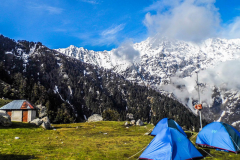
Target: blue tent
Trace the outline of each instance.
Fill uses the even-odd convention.
[[[163,129],[157,134],[144,151],[139,158],[140,159],[153,160],[183,160],[188,159],[199,158],[203,157],[201,154],[189,140],[184,135],[174,128],[169,127]]]
[[[240,152],[240,133],[233,127],[232,126],[222,122],[212,122],[204,127],[198,134],[196,141],[196,144],[204,147],[208,147],[215,148],[223,150],[225,150],[237,153],[239,150]]]
[[[184,132],[182,128],[178,125],[178,123],[171,119],[167,118],[163,118],[162,120],[157,123],[157,125],[156,125],[151,133],[152,136],[156,136],[159,132],[161,132],[162,129],[169,127],[174,128],[176,129],[180,132],[185,136],[187,137],[186,133]]]

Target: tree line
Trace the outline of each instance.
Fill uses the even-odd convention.
[[[44,46],[39,42],[37,43],[25,41],[20,41],[16,42],[4,36],[0,35],[0,96],[12,99],[26,99],[36,105],[40,104],[46,106],[49,118],[54,123],[65,123],[85,121],[85,118],[95,113],[102,115],[105,120],[127,120],[126,113],[132,113],[135,120],[140,119],[143,121],[156,124],[160,120],[165,117],[172,118],[178,122],[182,126],[190,130],[199,128],[199,118],[180,103],[146,86],[141,86],[126,80],[121,76],[109,70],[97,67],[66,56]],[[28,59],[23,59],[23,54],[28,55]],[[12,54],[4,54],[7,52],[12,52]],[[34,48],[34,52],[30,51]]]

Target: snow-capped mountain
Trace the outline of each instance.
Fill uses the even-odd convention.
[[[139,82],[144,82],[152,85],[160,85],[164,84],[164,82],[177,73],[179,77],[184,77],[191,76],[197,69],[198,63],[201,70],[208,68],[222,62],[229,60],[235,59],[239,59],[240,55],[240,39],[227,40],[225,39],[209,39],[198,45],[193,43],[181,41],[171,41],[166,39],[156,40],[149,38],[147,40],[140,43],[133,44],[133,48],[138,51],[139,51],[140,61],[135,62],[131,63],[128,59],[124,59],[124,57],[118,57],[115,53],[115,49],[110,51],[99,51],[97,52],[90,50],[85,49],[82,47],[79,48],[72,45],[70,47],[63,49],[56,49],[56,50],[69,56],[74,57],[86,63],[94,64],[94,65],[108,69],[112,69],[116,72],[122,74],[126,79]]]
[[[73,46],[63,49],[55,49],[64,54],[78,59],[84,62],[108,69],[112,69],[113,71],[122,75],[128,80],[136,82],[143,85],[149,85],[157,89],[169,92],[173,92],[173,96],[194,111],[192,108],[193,104],[196,103],[197,97],[190,94],[196,94],[194,87],[196,88],[195,76],[191,81],[181,85],[180,81],[191,78],[195,73],[197,71],[212,69],[225,62],[240,59],[240,39],[232,39],[230,40],[217,38],[215,39],[207,39],[201,43],[197,44],[191,42],[177,41],[170,40],[166,38],[159,39],[153,38],[149,38],[146,40],[132,45],[133,50],[139,53],[132,56],[132,60],[123,55],[117,53],[118,49],[114,49],[110,51],[99,51],[97,52]],[[202,93],[204,94],[204,90],[211,90],[211,94],[205,96],[202,100],[207,107],[202,111],[206,113],[202,117],[212,120],[226,121],[235,125],[240,125],[240,111],[236,111],[240,108],[239,101],[239,94],[238,89],[234,88],[222,87],[217,83],[209,83],[202,78],[200,80],[204,85]],[[180,94],[176,92],[175,93],[165,87],[168,84],[174,84],[175,89],[177,88],[181,90]],[[214,95],[214,88],[219,90],[217,94]],[[220,76],[224,76],[219,73],[215,73]],[[188,95],[182,95],[188,92]],[[225,81],[221,83],[229,83]],[[201,77],[201,72],[199,74]]]
[[[60,53],[41,44],[40,42],[36,43],[23,40],[17,42],[0,34],[0,97],[12,99],[28,99],[32,104],[45,106],[49,120],[54,123],[67,123],[84,121],[93,114],[101,114],[105,120],[128,120],[128,113],[131,113],[135,119],[140,119],[146,122],[155,124],[161,119],[165,117],[173,118],[181,125],[190,130],[194,129],[198,130],[199,126],[199,118],[197,117],[184,106],[180,103],[148,87],[137,85],[128,81],[122,76],[106,69],[99,68],[93,65],[83,62]],[[167,107],[171,105],[173,107]]]

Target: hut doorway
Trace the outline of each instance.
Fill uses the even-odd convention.
[[[22,111],[22,122],[27,122],[28,118],[28,111]]]

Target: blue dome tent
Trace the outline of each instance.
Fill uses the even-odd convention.
[[[144,151],[139,158],[139,159],[150,160],[158,160],[162,159],[167,160],[181,160],[197,158],[201,158],[203,157],[201,154],[189,140],[181,133],[176,129],[169,127],[165,127],[167,128],[164,128],[157,134]]]
[[[233,127],[232,126],[222,122],[212,122],[204,127],[198,134],[196,141],[196,144],[203,147],[208,147],[215,148],[232,152],[236,153],[240,151],[240,133]]]
[[[162,120],[157,123],[157,125],[156,125],[151,133],[152,136],[155,136],[165,128],[169,127],[174,128],[178,130],[180,132],[185,136],[187,137],[186,133],[185,133],[181,127],[179,126],[177,122],[176,122],[172,119],[167,118],[163,118]]]

